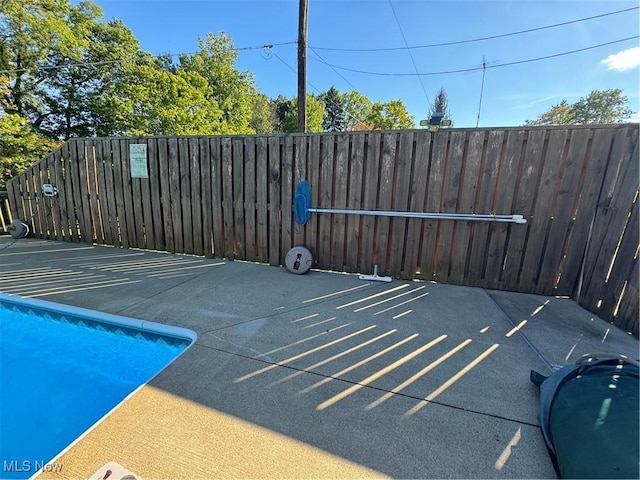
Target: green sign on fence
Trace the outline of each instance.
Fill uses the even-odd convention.
[[[129,147],[131,174],[131,178],[148,178],[147,161],[147,144],[130,144]]]

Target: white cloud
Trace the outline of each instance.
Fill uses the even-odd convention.
[[[631,122],[640,123],[640,112],[636,112],[629,118],[629,122]]]
[[[602,64],[606,65],[608,70],[625,71],[636,67],[640,65],[640,47],[633,47],[608,56],[608,57],[601,61]]]

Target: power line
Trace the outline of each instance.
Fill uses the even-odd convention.
[[[476,67],[444,71],[431,72],[409,73],[385,72],[372,72],[349,68],[321,62],[340,70],[369,75],[380,76],[430,76],[471,72],[491,68],[497,68],[539,61],[557,57],[564,56],[623,42],[640,38],[640,34],[629,37],[578,49],[545,56],[516,61]]]
[[[41,71],[46,70],[56,70],[65,68],[76,67],[86,67],[93,66],[108,65],[117,63],[121,63],[123,60],[119,60],[101,61],[93,62],[89,62],[71,63],[63,65],[45,66],[41,66],[32,68],[14,69],[0,70],[0,74],[8,74],[12,73],[16,74],[28,72],[35,70]]]
[[[321,63],[325,63],[330,68],[341,78],[349,85],[355,90],[359,90],[348,80],[336,69],[325,61],[323,57],[319,54],[311,47],[309,47],[318,58],[319,59],[314,59],[321,62]],[[310,58],[314,58],[311,55]]]
[[[418,70],[417,66],[410,48],[409,47],[405,35],[394,8],[391,0],[388,0],[395,19],[397,24],[406,47],[407,53],[409,54],[412,63],[414,67],[415,72],[418,73]],[[424,94],[427,101],[427,105],[430,105],[431,103],[427,94],[424,84],[420,75],[418,74],[418,78]]]
[[[631,7],[629,8],[615,11],[602,14],[554,24],[523,30],[477,38],[439,43],[414,46],[378,48],[342,48],[320,47],[312,47],[318,50],[354,52],[367,52],[390,51],[409,49],[420,49],[456,45],[483,41],[512,36],[544,30],[604,17],[639,9],[640,7]]]
[[[297,75],[297,70],[290,66],[285,60],[280,57],[277,53],[273,52],[273,55],[289,69],[294,73]],[[321,90],[314,86],[311,82],[307,80],[307,84],[310,86],[319,93],[321,93]]]
[[[297,74],[296,70],[287,63],[287,62],[274,52],[273,51],[273,55],[289,69],[293,72]],[[365,123],[364,120],[355,117],[345,110],[345,115],[349,116],[353,120],[361,124]],[[307,80],[308,85],[312,87],[319,95],[322,91]],[[355,88],[354,86],[354,90],[358,90]],[[334,106],[338,106],[335,104],[334,102]]]
[[[33,70],[44,71],[55,70],[76,67],[83,67],[107,65],[121,63],[125,60],[119,59],[117,60],[110,60],[91,62],[85,62],[69,63],[62,65],[41,66],[30,69],[25,68],[21,69],[12,69],[0,70],[0,74],[16,74],[28,72]],[[286,45],[297,44],[297,41],[291,41],[289,42],[283,42],[258,46],[236,47],[230,48],[231,51],[243,51],[263,49],[273,49],[273,47]],[[200,51],[195,52],[177,53],[164,53],[151,56],[157,59],[164,56],[175,57],[183,55],[195,55],[202,52]]]

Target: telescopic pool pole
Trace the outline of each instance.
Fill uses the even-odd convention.
[[[294,217],[296,223],[304,226],[311,217],[311,213],[327,213],[353,215],[363,215],[393,217],[414,218],[422,218],[442,220],[482,221],[497,222],[505,222],[521,224],[526,224],[527,220],[522,215],[516,214],[511,215],[501,214],[474,214],[427,212],[413,212],[345,209],[317,208],[311,208],[311,194],[309,185],[307,181],[303,180],[297,185],[293,203]],[[378,275],[378,265],[375,265],[373,275],[360,275],[360,280],[370,280],[388,282],[392,281],[391,277]]]
[[[294,218],[297,224],[304,225],[311,217],[311,212],[356,215],[382,216],[387,217],[420,218],[443,220],[479,221],[504,222],[522,224],[526,224],[527,220],[522,215],[516,214],[478,214],[456,213],[422,212],[389,211],[375,210],[336,209],[328,208],[311,208],[311,193],[308,183],[305,179],[297,185],[296,192],[294,198]]]

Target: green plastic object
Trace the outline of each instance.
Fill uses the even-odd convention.
[[[639,368],[637,363],[623,356],[590,356],[582,357],[577,364],[564,367],[547,377],[532,371],[530,380],[540,387],[540,405],[539,420],[546,445],[559,478],[600,478],[604,479],[625,478],[640,478]]]

